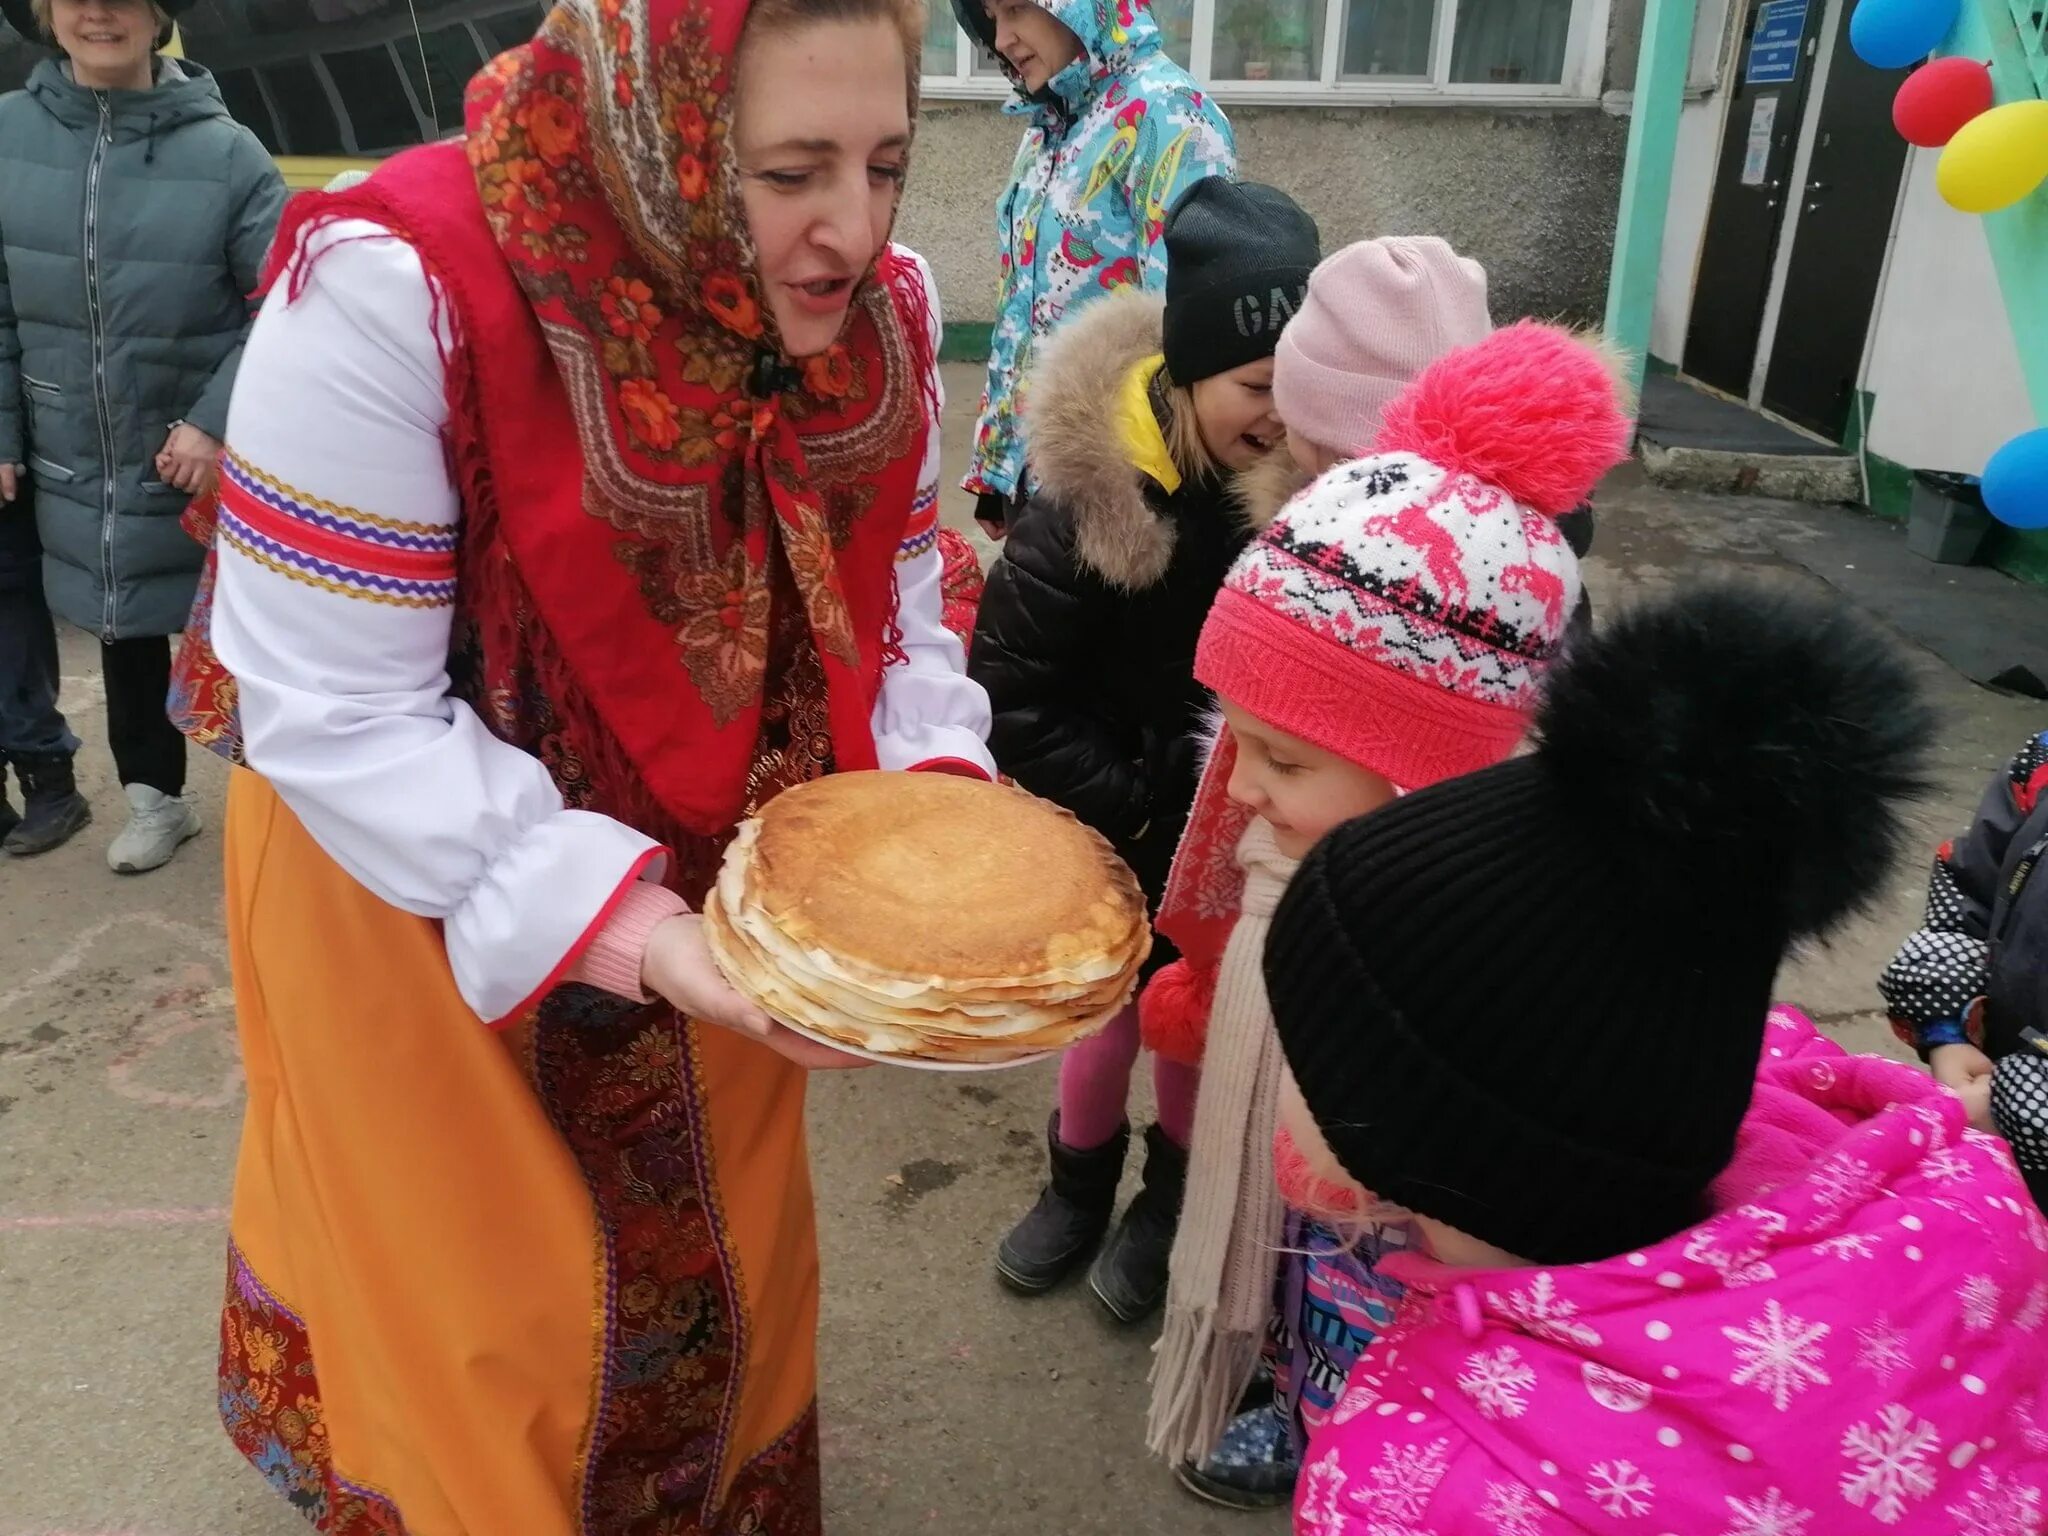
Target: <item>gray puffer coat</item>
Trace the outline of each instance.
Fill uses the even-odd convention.
[[[186,496],[159,481],[153,461],[180,420],[220,439],[260,270],[286,198],[282,178],[254,136],[230,118],[211,74],[196,65],[162,59],[157,86],[149,91],[94,91],[75,84],[64,59],[40,63],[25,90],[0,97],[0,463],[26,463],[34,481],[49,603],[61,616],[107,639],[168,634],[183,628],[203,551],[179,529]]]

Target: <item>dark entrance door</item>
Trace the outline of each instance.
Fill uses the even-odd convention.
[[[1787,190],[1814,54],[1811,35],[1818,26],[1825,0],[1751,0],[1722,144],[1682,363],[1683,372],[1740,398],[1748,394],[1778,240],[1789,200]]]
[[[1815,139],[1763,396],[1764,406],[1837,442],[1847,426],[1908,150],[1891,123],[1891,105],[1900,77],[1864,64],[1848,45],[1845,4],[1816,124]]]

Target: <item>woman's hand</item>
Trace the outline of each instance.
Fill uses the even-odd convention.
[[[215,481],[222,443],[187,423],[180,423],[172,428],[154,463],[159,479],[185,493],[195,495],[211,490]]]
[[[685,1016],[748,1035],[805,1070],[844,1070],[870,1066],[868,1061],[822,1046],[773,1021],[763,1010],[739,994],[719,971],[704,936],[702,917],[696,914],[681,914],[663,920],[652,929],[642,960],[642,981],[647,990],[671,1003]]]
[[[20,479],[25,470],[25,466],[0,462],[0,505],[13,504],[17,499],[20,486]]]

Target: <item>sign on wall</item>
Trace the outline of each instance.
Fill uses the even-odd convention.
[[[1750,43],[1744,79],[1746,85],[1789,84],[1795,79],[1802,44],[1808,0],[1769,0],[1761,9]]]
[[[1741,185],[1754,187],[1762,185],[1766,176],[1779,97],[1773,95],[1759,98],[1753,103],[1741,175]]]

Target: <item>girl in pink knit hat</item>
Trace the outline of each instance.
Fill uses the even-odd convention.
[[[1592,345],[1555,328],[1525,321],[1440,357],[1382,411],[1370,457],[1337,463],[1280,511],[1234,566],[1201,634],[1195,674],[1217,694],[1224,720],[1157,921],[1185,956],[1147,989],[1141,1013],[1147,1044],[1203,1068],[1182,1220],[1173,1256],[1148,1440],[1195,1494],[1237,1508],[1284,1503],[1291,1494],[1301,1439],[1341,1391],[1344,1369],[1390,1316],[1400,1288],[1377,1275],[1377,1255],[1404,1242],[1401,1228],[1356,1221],[1344,1241],[1288,1220],[1272,1156],[1282,1064],[1258,963],[1270,917],[1299,860],[1330,829],[1420,788],[1507,758],[1520,741],[1581,592],[1576,558],[1556,524],[1627,451],[1629,428],[1608,363]],[[1296,1252],[1280,1277],[1281,1362],[1274,1401],[1231,1416],[1259,1369],[1275,1314],[1276,1254]],[[1340,398],[1370,410],[1370,385],[1348,390],[1312,372],[1308,443],[1327,449],[1346,417],[1316,408]],[[1283,347],[1292,368],[1317,341],[1311,334]]]

